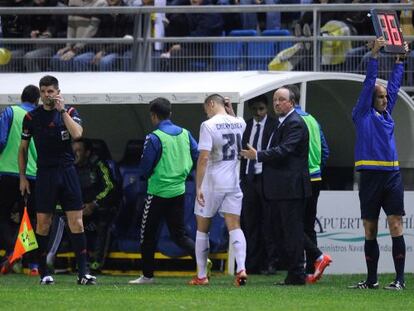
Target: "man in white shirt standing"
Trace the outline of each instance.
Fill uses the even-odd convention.
[[[240,220],[241,206],[243,195],[240,188],[238,167],[242,136],[246,126],[245,120],[235,117],[231,104],[218,94],[214,94],[207,97],[204,103],[204,109],[209,119],[201,124],[199,142],[199,156],[197,164],[196,181],[196,200],[194,212],[197,220],[196,244],[195,248],[198,273],[188,284],[193,285],[209,285],[207,274],[207,262],[209,250],[209,230],[211,219],[218,212],[224,216],[230,238],[230,244],[234,249],[237,266],[235,282],[236,286],[246,285],[247,275],[245,270],[246,248],[246,239],[240,227]]]

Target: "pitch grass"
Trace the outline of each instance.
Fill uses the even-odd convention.
[[[237,288],[232,285],[233,278],[229,276],[213,276],[209,286],[201,287],[187,286],[188,277],[158,277],[154,285],[127,285],[128,280],[132,277],[118,276],[99,276],[97,286],[76,286],[74,275],[59,275],[55,277],[56,284],[52,286],[39,286],[37,277],[30,277],[23,275],[12,275],[0,276],[0,310],[100,310],[245,310],[349,310],[414,310],[414,284],[412,275],[407,275],[408,290],[391,292],[382,289],[376,290],[350,290],[345,287],[364,278],[360,275],[346,276],[326,276],[317,284],[309,286],[293,287],[280,287],[272,284],[283,279],[283,274],[275,276],[250,276],[246,287]],[[392,275],[381,275],[379,281],[382,286],[389,283],[392,279]]]

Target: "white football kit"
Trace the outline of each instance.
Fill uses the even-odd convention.
[[[204,207],[200,205],[196,202],[194,211],[196,215],[211,218],[218,212],[240,215],[241,211],[241,204],[243,196],[239,183],[239,153],[241,149],[241,144],[242,136],[246,126],[245,121],[241,118],[234,117],[226,114],[218,114],[201,124],[198,150],[205,150],[210,151],[209,158],[204,178],[201,186],[204,195],[205,203]]]

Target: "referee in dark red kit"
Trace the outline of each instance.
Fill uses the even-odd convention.
[[[26,175],[28,147],[31,138],[33,137],[38,155],[37,164],[38,169],[35,195],[37,219],[36,236],[39,247],[38,251],[39,259],[40,285],[54,284],[54,280],[47,268],[46,263],[47,248],[49,240],[49,232],[55,207],[59,203],[67,215],[68,223],[71,233],[72,244],[76,254],[78,269],[78,285],[92,285],[96,283],[96,278],[87,273],[86,264],[87,260],[86,241],[82,218],[82,205],[80,184],[74,164],[74,156],[72,151],[71,140],[81,137],[83,131],[80,118],[74,107],[65,107],[63,98],[60,94],[58,80],[52,76],[44,76],[39,82],[40,94],[43,105],[27,113],[23,121],[22,138],[19,150],[19,160],[20,190],[23,195],[30,192],[30,187]]]

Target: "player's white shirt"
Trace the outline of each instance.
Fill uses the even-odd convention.
[[[235,192],[240,191],[239,180],[239,153],[241,149],[241,141],[243,133],[246,127],[245,121],[241,118],[235,117],[225,114],[218,114],[201,124],[198,148],[198,150],[205,150],[210,151],[208,163],[202,185],[202,192]]]

